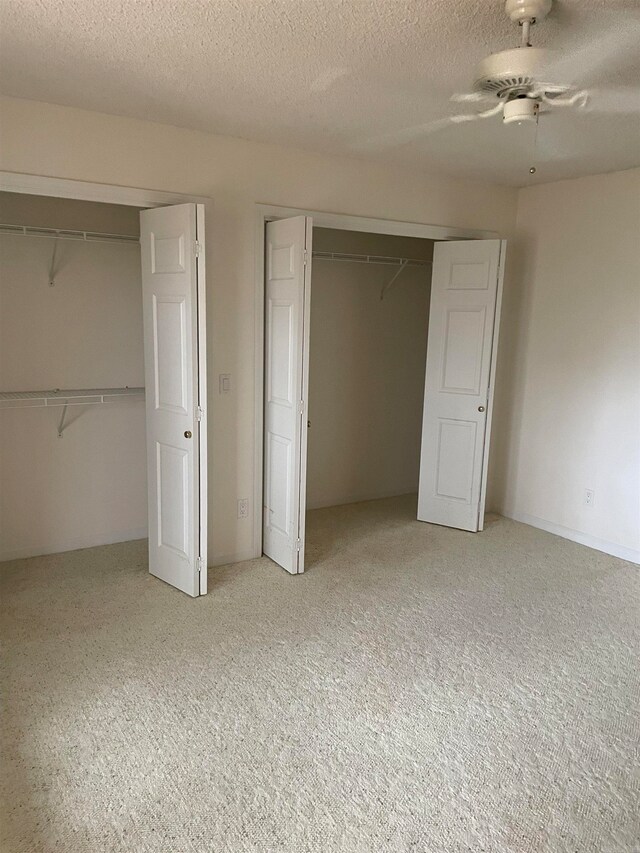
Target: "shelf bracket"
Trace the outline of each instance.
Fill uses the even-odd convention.
[[[392,286],[398,278],[408,263],[408,259],[402,259],[401,262],[400,267],[388,283],[382,288],[380,296],[381,302],[384,298],[384,295]]]
[[[58,425],[58,438],[62,438],[65,427],[65,422],[68,406],[66,403],[63,408],[63,412]]]
[[[55,287],[55,277],[56,273],[55,266],[57,252],[58,246],[58,241],[57,236],[54,241],[51,260],[49,270],[49,287]]]

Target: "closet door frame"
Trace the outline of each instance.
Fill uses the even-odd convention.
[[[213,218],[213,200],[207,197],[172,193],[119,185],[110,185],[4,171],[0,171],[0,191],[130,206],[138,208],[151,208],[190,203],[201,205],[198,225],[209,231]],[[207,554],[208,540],[208,503],[206,443],[205,441],[200,468],[204,481],[200,497],[200,554]],[[205,291],[201,288],[198,295],[199,308],[198,315],[199,340],[204,344],[206,339]],[[207,561],[205,560],[200,569],[200,596],[207,593]],[[198,359],[200,375],[206,379],[206,346],[200,346]],[[201,421],[201,429],[207,431],[207,406],[205,404]],[[200,265],[204,277],[205,257]],[[204,212],[204,223],[200,220]]]
[[[265,249],[266,243],[265,226],[270,221],[298,216],[312,217],[314,227],[436,240],[485,239],[494,239],[501,236],[495,231],[461,228],[339,214],[274,205],[255,204],[255,301],[254,305],[255,325],[254,335],[255,347],[254,462],[253,527],[253,557],[262,557],[263,533],[263,502],[264,390],[265,363],[264,358],[265,324]]]

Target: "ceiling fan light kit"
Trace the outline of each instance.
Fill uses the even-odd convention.
[[[524,97],[512,99],[506,102],[503,108],[503,122],[507,124],[511,123],[536,122],[539,111],[539,106],[538,102],[530,98]]]

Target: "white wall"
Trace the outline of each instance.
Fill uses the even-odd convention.
[[[382,218],[494,230],[508,237],[515,222],[516,190],[509,188],[427,174],[362,160],[324,156],[125,118],[28,101],[5,99],[1,105],[0,168],[11,171],[209,196],[214,200],[214,211],[207,224],[208,322],[210,389],[210,563],[250,557],[260,545],[253,542],[253,511],[247,520],[237,520],[236,500],[254,494],[254,462],[255,204],[259,202]],[[218,373],[232,373],[234,393],[223,396],[217,395]]]
[[[493,445],[494,505],[505,514],[551,530],[621,556],[640,561],[640,168],[524,189],[519,194],[516,241],[512,244],[503,318],[495,438]],[[595,490],[594,506],[584,506],[584,489]]]
[[[47,283],[54,242],[50,239],[0,235],[0,391],[136,386],[144,386],[140,246],[59,241],[57,250],[55,287]],[[57,425],[63,409],[0,409],[0,560],[146,536],[146,472],[144,403],[129,403],[69,409],[63,439],[57,437]],[[5,196],[0,199],[0,220],[16,224],[134,233],[136,212],[78,203]]]
[[[313,259],[311,299],[309,416],[307,506],[311,508],[417,492],[431,273],[431,266],[405,268],[381,302],[380,292],[396,273],[397,268]],[[315,228],[313,238],[315,250],[430,259],[433,253],[433,242]]]

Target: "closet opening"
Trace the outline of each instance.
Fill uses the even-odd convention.
[[[196,414],[206,392],[205,375],[199,370],[205,347],[198,324],[204,321],[203,275],[198,281],[196,244],[198,205],[188,204],[152,208],[16,192],[0,192],[0,220],[2,324],[0,363],[0,476],[1,488],[0,559],[7,560],[148,538],[149,572],[195,597],[207,590],[200,587],[204,540],[200,535],[201,500],[206,503],[206,481],[201,479],[201,460],[206,458],[206,438]]]
[[[315,562],[313,547],[307,556],[307,515],[323,509],[385,498],[401,499],[414,519],[475,532],[483,530],[487,471],[505,242],[497,239],[473,239],[477,235],[446,234],[446,229],[416,226],[388,223],[372,230],[325,227],[309,215],[291,216],[266,222],[264,268],[264,400],[261,552],[294,575]],[[320,214],[319,219],[344,219]]]
[[[347,231],[314,227],[310,325],[306,509],[310,510],[403,495],[415,495],[417,500],[432,264],[434,240]]]

